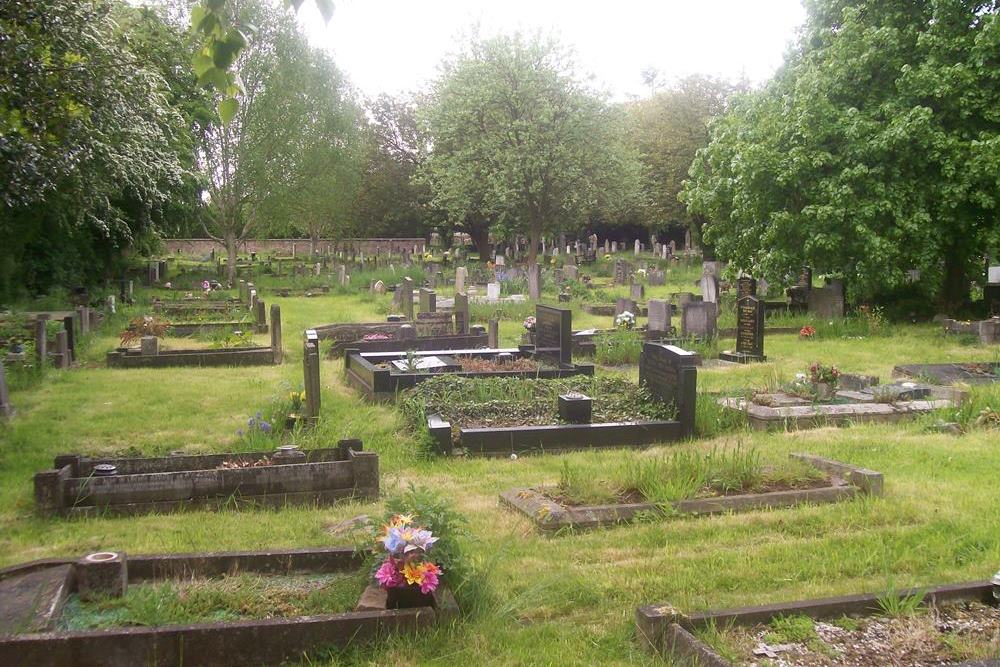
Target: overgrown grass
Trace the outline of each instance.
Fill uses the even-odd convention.
[[[596,336],[595,341],[596,348],[594,359],[596,363],[604,365],[615,365],[638,364],[643,344],[643,335],[639,332],[622,328]]]

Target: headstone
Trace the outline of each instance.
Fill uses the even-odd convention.
[[[741,298],[745,296],[757,296],[757,281],[753,278],[749,276],[741,276],[737,281],[737,299]]]
[[[383,281],[377,280],[374,284],[372,288],[372,292],[377,295],[385,295],[387,290],[385,285]]]
[[[811,267],[807,266],[803,266],[797,281],[797,286],[803,288],[808,291],[812,289],[813,276]]]
[[[158,355],[158,347],[159,341],[156,336],[142,336],[140,340],[140,354],[143,356],[154,356]]]
[[[806,297],[809,312],[823,319],[844,318],[845,310],[843,284],[839,282],[835,282],[828,286],[809,290]]]
[[[609,255],[610,251],[610,243],[609,239],[606,239],[604,245],[604,253]]]
[[[708,303],[717,303],[718,297],[718,284],[716,276],[712,274],[704,274],[700,281],[702,300]]]
[[[320,263],[315,263],[314,266],[314,275],[316,276],[320,276],[321,274],[322,268],[322,264]]]
[[[271,339],[271,345],[273,357],[273,363],[277,364],[281,364],[283,359],[283,354],[280,307],[276,304],[272,304],[270,308],[270,315],[271,323],[270,327]]]
[[[400,302],[403,314],[407,320],[412,321],[414,317],[413,290],[413,280],[409,277],[404,277],[400,292]]]
[[[47,333],[46,326],[47,316],[44,320],[40,317],[34,321],[34,335],[36,350],[36,360],[40,369],[44,368],[47,357]]]
[[[106,301],[109,314],[116,314],[116,297],[113,295],[109,295]]]
[[[618,248],[617,247],[617,242],[612,240],[611,245],[611,250],[612,254],[617,253]]]
[[[677,413],[677,419],[681,424],[684,435],[689,436],[693,434],[696,410],[697,392],[697,354],[677,347],[660,343],[646,342],[643,346],[639,364],[639,384],[647,389],[651,395],[661,401],[675,406]]]
[[[490,319],[488,322],[488,347],[491,349],[497,349],[499,346],[499,319]]]
[[[694,299],[694,294],[690,292],[681,292],[676,294],[677,300],[678,310],[682,309],[684,305],[693,301]]]
[[[535,356],[548,362],[555,366],[559,366],[572,363],[572,310],[537,304],[536,308],[535,339]]]
[[[505,259],[504,255],[498,253],[495,257],[495,265],[499,267],[501,267],[505,266]]]
[[[79,316],[81,335],[89,333],[90,329],[90,309],[86,306],[78,306],[77,311]]]
[[[634,255],[637,256],[640,254],[641,246],[640,240],[636,239],[634,243]]]
[[[500,287],[501,287],[499,282],[492,282],[487,284],[487,300],[492,302],[493,301],[498,301],[500,298]]]
[[[6,380],[5,369],[2,360],[0,360],[0,417],[5,418],[9,418],[14,416],[16,411],[10,401],[8,385]]]
[[[690,252],[693,248],[692,236],[689,228],[685,232],[685,241],[684,239],[685,247],[685,251]]]
[[[563,269],[563,277],[567,280],[577,281],[579,278],[579,271],[577,266],[573,265],[566,265]]]
[[[681,312],[681,335],[685,337],[691,337],[710,338],[715,336],[717,319],[717,304],[710,302],[701,302],[691,301],[683,305]]]
[[[663,334],[669,332],[671,327],[671,309],[669,301],[658,299],[649,299],[647,304],[648,312],[647,333]]]
[[[467,268],[463,266],[456,268],[454,289],[456,293],[465,291],[465,285],[468,274]]]
[[[425,288],[421,288],[419,291],[419,312],[424,313],[432,313],[436,312],[436,292],[433,290]]]
[[[632,299],[621,297],[616,300],[615,311],[615,316],[621,315],[624,312],[629,312],[634,315],[638,315],[637,311],[638,309],[636,302]]]
[[[319,340],[317,333],[314,329],[308,329],[304,332],[303,355],[303,364],[305,399],[303,406],[304,417],[312,421],[318,419],[320,412],[321,398]]]
[[[614,284],[627,284],[628,280],[628,276],[630,272],[630,268],[624,260],[616,260],[615,263],[613,280]]]
[[[662,260],[666,260],[668,257],[669,247],[665,244],[661,246],[660,252],[660,256]]]
[[[752,295],[746,295],[738,298],[736,313],[737,318],[736,351],[735,355],[720,354],[720,359],[745,363],[751,361],[765,361],[764,350],[764,302]]]
[[[528,266],[527,274],[529,298],[533,300],[537,300],[541,298],[541,281],[540,266],[536,263]]]
[[[346,266],[342,264],[338,269],[338,283],[342,286],[346,286],[346,280],[347,272]]]
[[[647,281],[650,286],[661,286],[665,285],[665,272],[657,269],[650,269],[647,275]]]
[[[630,287],[630,296],[633,301],[639,301],[644,299],[644,286],[640,283],[633,283]]]
[[[988,284],[1000,284],[1000,266],[989,266],[988,269],[987,280]]]
[[[455,333],[460,334],[469,334],[470,316],[468,295],[464,292],[456,292],[454,298],[453,312],[455,320]]]

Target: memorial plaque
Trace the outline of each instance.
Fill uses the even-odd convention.
[[[571,336],[572,310],[541,305],[536,305],[535,346],[535,355],[541,359],[556,366],[572,363],[572,341]]]
[[[688,436],[693,435],[697,394],[697,381],[696,354],[671,345],[648,342],[643,345],[639,366],[639,384],[647,389],[655,399],[675,405],[677,412],[677,419],[682,425],[683,433]]]
[[[745,296],[757,296],[757,280],[749,276],[742,276],[737,281],[737,298],[741,298]]]
[[[763,358],[764,304],[756,297],[747,295],[738,299],[737,304],[737,319],[736,352],[750,356]]]

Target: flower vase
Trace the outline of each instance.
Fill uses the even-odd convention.
[[[824,382],[813,383],[817,399],[821,401],[830,400],[835,397],[836,389],[835,385]]]
[[[422,607],[434,607],[433,596],[429,594],[422,593],[419,585],[415,584],[411,584],[403,587],[391,587],[387,589],[387,609],[404,609]]]

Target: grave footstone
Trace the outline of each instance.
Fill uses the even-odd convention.
[[[677,420],[681,423],[683,435],[688,436],[693,435],[696,410],[697,390],[697,354],[671,345],[651,342],[645,342],[640,356],[639,371],[639,384],[646,387],[652,396],[665,403],[674,405],[677,412]]]
[[[725,361],[744,363],[765,361],[764,350],[764,302],[752,295],[746,295],[738,298],[736,313],[737,317],[736,346],[735,353],[724,352],[720,353],[719,358]]]

